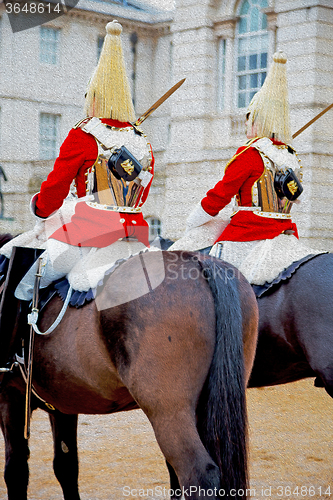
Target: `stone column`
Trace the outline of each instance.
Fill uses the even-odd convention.
[[[186,76],[186,81],[180,89],[174,94],[171,116],[170,140],[166,157],[166,188],[165,207],[163,221],[165,235],[171,238],[177,238],[181,236],[185,226],[186,217],[205,192],[203,179],[209,170],[209,164],[206,169],[205,148],[207,144],[207,137],[205,132],[209,124],[214,109],[215,101],[214,81],[216,68],[215,48],[213,43],[214,32],[210,14],[210,0],[177,0],[174,21],[172,25],[173,43],[172,71],[175,82]]]

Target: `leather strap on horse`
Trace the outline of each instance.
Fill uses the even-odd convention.
[[[38,335],[47,335],[54,331],[57,326],[59,325],[65,313],[72,295],[73,290],[71,285],[68,290],[67,295],[61,310],[58,316],[54,322],[45,332],[41,332],[37,326],[38,315],[39,311],[37,308],[33,308],[31,312],[28,316],[28,323]]]
[[[30,326],[29,345],[28,357],[27,374],[26,389],[25,412],[25,419],[24,434],[24,438],[28,440],[30,435],[31,404],[32,375],[33,352],[34,344],[35,332],[32,326]],[[32,304],[32,311],[38,311],[37,306],[38,306],[39,292],[39,286],[41,275],[42,258],[40,257],[38,261],[38,267],[35,280],[34,289],[33,299]]]

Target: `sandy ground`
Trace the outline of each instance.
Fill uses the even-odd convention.
[[[250,464],[251,486],[250,499],[303,499],[328,500],[333,499],[333,466],[332,462],[333,442],[333,426],[332,422],[333,402],[323,389],[313,388],[313,380],[306,380],[283,386],[248,390],[248,399],[250,430]],[[80,490],[82,500],[116,500],[141,498],[159,500],[169,499],[162,489],[168,490],[168,474],[149,423],[141,411],[137,410],[121,414],[108,416],[80,416],[79,426],[80,476]],[[61,489],[53,475],[52,466],[52,443],[47,414],[38,410],[33,415],[30,443],[31,450],[29,500],[62,500]],[[0,500],[7,499],[5,484],[1,478],[0,487]],[[1,453],[4,458],[3,440],[1,440]]]

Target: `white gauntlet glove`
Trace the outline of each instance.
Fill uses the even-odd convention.
[[[200,202],[192,211],[187,219],[186,223],[186,227],[185,234],[187,233],[194,228],[202,225],[214,219],[214,216],[209,215],[202,207]]]
[[[38,196],[39,193],[37,193],[31,198],[30,203],[30,211],[34,217],[35,217],[36,221],[33,231],[37,240],[43,242],[46,240],[45,231],[45,224],[46,218],[39,217],[35,212],[36,212],[36,203]]]

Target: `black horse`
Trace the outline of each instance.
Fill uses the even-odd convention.
[[[284,281],[268,290],[265,295],[258,299],[259,313],[259,340],[253,369],[249,383],[249,387],[256,387],[269,386],[287,383],[310,377],[316,377],[315,386],[324,387],[329,395],[333,398],[333,254],[328,253],[319,255],[301,265],[289,280]]]
[[[104,414],[141,408],[150,421],[167,464],[174,493],[172,499],[180,499],[182,489],[188,492],[187,499],[200,499],[203,491],[213,499],[221,498],[218,490],[233,491],[236,499],[246,499],[247,481],[246,425],[245,391],[253,364],[257,339],[258,309],[250,286],[243,277],[235,277],[234,268],[216,260],[195,254],[179,252],[149,252],[130,259],[117,268],[104,284],[94,301],[79,309],[69,308],[57,329],[49,335],[35,337],[33,384],[37,394],[57,411],[50,410],[55,452],[54,470],[63,490],[65,500],[80,500],[77,484],[78,466],[76,435],[77,413]],[[29,446],[24,437],[24,383],[19,373],[5,373],[0,390],[0,421],[5,440],[6,454],[5,477],[9,500],[27,500]],[[44,332],[57,316],[62,306],[61,298],[53,297],[40,314],[39,329]],[[120,296],[127,297],[129,288],[141,291],[137,299],[114,304]],[[34,397],[33,406],[43,406],[42,402]],[[153,283],[161,274],[163,278],[154,289]]]

